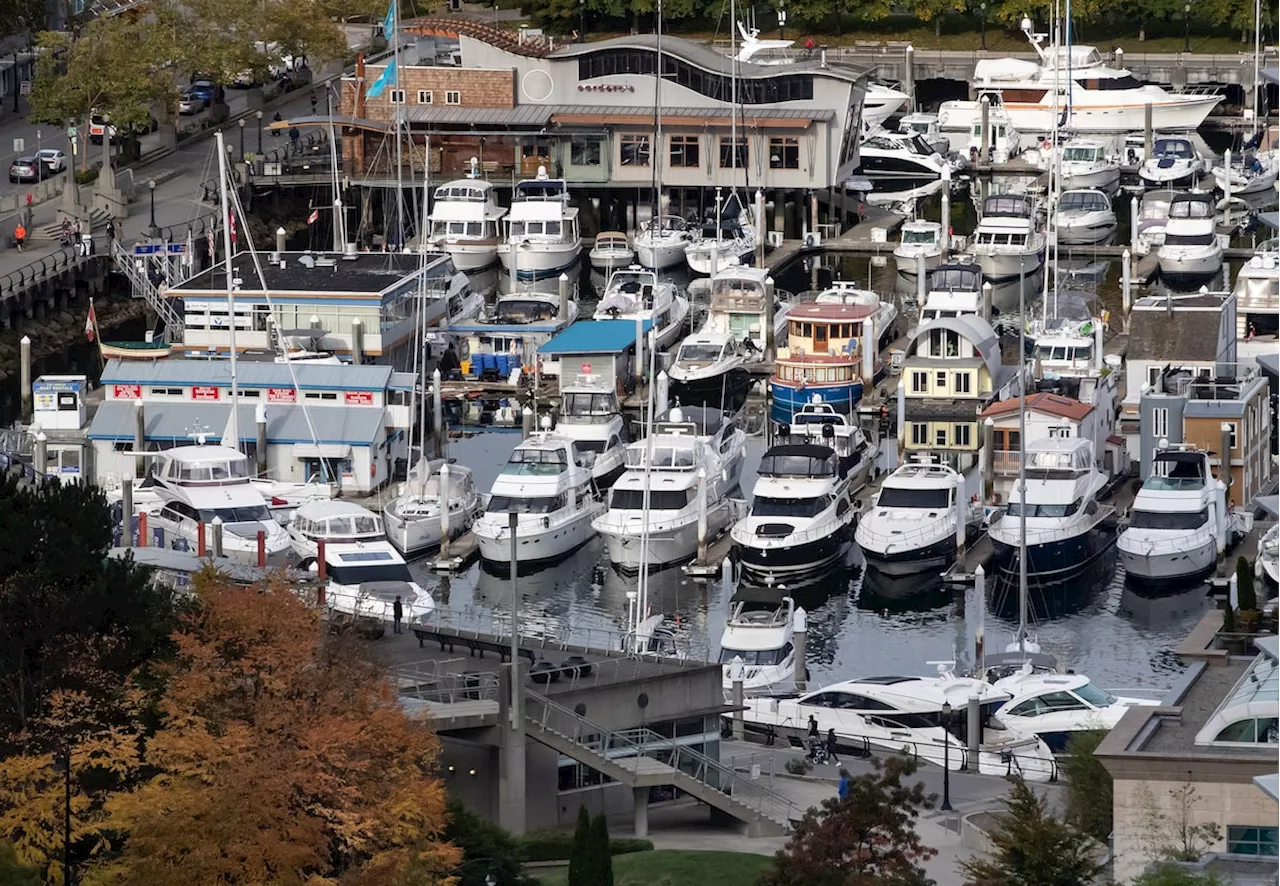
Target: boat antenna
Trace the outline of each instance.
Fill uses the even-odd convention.
[[[226,290],[229,322],[228,337],[230,356],[230,389],[231,407],[222,445],[227,445],[226,437],[230,437],[230,446],[239,452],[238,409],[239,403],[237,373],[237,358],[235,294],[231,229],[232,210],[229,202],[227,182],[228,175],[226,150],[222,130],[215,134],[219,166],[219,185],[224,247],[226,258]]]
[[[402,251],[405,237],[402,150],[402,136],[404,102],[393,102],[395,134],[397,244],[401,248],[396,251]],[[401,91],[400,45],[401,41],[399,32],[400,22],[398,0],[394,0],[391,4],[393,52],[394,82],[392,86],[394,99],[396,89]]]

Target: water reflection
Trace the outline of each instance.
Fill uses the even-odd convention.
[[[910,576],[889,575],[868,567],[857,600],[858,608],[887,614],[935,611],[951,604],[955,601],[952,592],[943,582],[940,574],[928,573]]]
[[[1122,591],[1119,603],[1118,614],[1130,620],[1136,625],[1146,628],[1161,628],[1184,621],[1190,617],[1197,618],[1212,605],[1208,584],[1199,582],[1174,593],[1167,593],[1165,588],[1157,589],[1144,588],[1127,580]]]

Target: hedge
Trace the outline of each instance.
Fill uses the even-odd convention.
[[[570,831],[547,829],[531,832],[518,839],[524,851],[525,861],[530,862],[563,861],[570,857],[574,834]],[[650,840],[631,838],[617,838],[610,836],[610,855],[615,855],[654,850],[654,845]]]

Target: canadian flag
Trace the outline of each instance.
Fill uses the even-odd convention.
[[[94,342],[96,326],[96,316],[94,306],[91,299],[85,327],[85,334],[89,342]]]
[[[319,217],[319,213],[318,209],[313,209],[309,216],[307,218],[306,223],[310,225],[316,222]]]

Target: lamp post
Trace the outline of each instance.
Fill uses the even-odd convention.
[[[16,48],[13,54],[13,111],[18,113],[19,109],[20,75],[18,66],[19,62],[19,54]]]
[[[241,118],[238,123],[240,134],[240,155],[242,159],[245,155],[246,151],[245,146],[245,119]]]
[[[1184,53],[1190,53],[1189,30],[1189,20],[1191,9],[1191,5],[1185,2],[1184,7]]]
[[[939,810],[947,812],[953,811],[950,798],[949,757],[950,734],[949,730],[952,712],[952,707],[949,701],[943,703],[942,708],[944,731],[944,760],[943,799]]]
[[[983,1],[980,5],[981,25],[981,50],[987,50],[986,35],[987,13],[987,3]]]
[[[579,40],[585,42],[586,37],[585,26],[585,16],[586,0],[579,0],[580,25],[579,32]]]
[[[263,154],[262,135],[262,129],[263,111],[258,109],[255,113],[257,124],[257,150],[258,154]]]
[[[156,222],[155,209],[155,197],[156,181],[152,179],[148,181],[148,185],[150,196],[150,219],[149,232],[150,236],[155,237],[159,236],[159,230]]]

